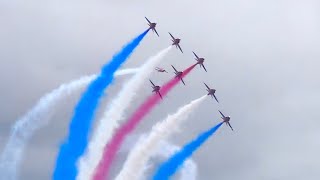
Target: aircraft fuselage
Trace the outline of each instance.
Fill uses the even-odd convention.
[[[149,24],[150,28],[153,29],[156,27],[156,23],[153,23]]]
[[[211,89],[209,90],[208,91],[208,95],[215,95],[213,94],[217,91],[215,89]]]
[[[222,118],[225,123],[228,123],[230,120],[230,116],[229,116]]]
[[[180,71],[176,73],[176,77],[181,77],[183,73],[183,72]]]
[[[160,90],[160,86],[154,86],[153,89],[152,93],[153,92],[158,92]]]
[[[158,70],[158,72],[167,72],[167,71],[163,69],[164,70]]]
[[[174,39],[173,42],[172,46],[173,45],[178,45],[180,43],[180,39]]]
[[[204,62],[204,58],[200,58],[196,61],[198,61],[198,64],[203,64]]]

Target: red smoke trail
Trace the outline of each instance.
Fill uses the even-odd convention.
[[[121,126],[116,132],[110,142],[105,146],[103,155],[101,160],[95,170],[94,180],[105,180],[108,176],[109,171],[112,163],[120,147],[128,134],[133,131],[138,124],[153,108],[161,99],[158,94],[154,94],[148,97],[146,101],[140,106],[128,120],[128,121]],[[175,77],[161,87],[160,92],[164,97],[168,92],[180,82],[180,79]],[[189,74],[191,71],[197,64],[195,64],[183,71],[182,78]]]

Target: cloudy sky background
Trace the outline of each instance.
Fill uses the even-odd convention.
[[[168,31],[182,39],[181,44],[185,54],[172,50],[160,66],[169,69],[170,74],[153,74],[152,79],[160,85],[173,76],[170,64],[174,65],[179,69],[183,69],[195,62],[191,50],[206,58],[207,73],[198,67],[185,79],[187,86],[178,85],[158,107],[147,117],[134,134],[147,133],[152,124],[165,118],[168,113],[174,113],[178,107],[205,94],[203,82],[218,90],[216,94],[221,101],[219,105],[211,99],[207,99],[183,127],[181,133],[170,140],[174,144],[183,145],[202,131],[219,122],[218,109],[231,116],[234,133],[224,126],[193,157],[198,166],[198,179],[203,180],[213,179],[226,180],[234,179],[245,180],[251,179],[272,180],[288,179],[295,180],[307,179],[316,180],[320,177],[320,165],[319,154],[320,150],[318,109],[320,98],[319,65],[320,51],[320,2],[316,0],[217,0],[213,1],[205,0],[161,0],[157,1],[95,0],[32,0],[27,2],[18,0],[0,0],[0,88],[1,99],[0,106],[0,150],[3,148],[14,122],[36,103],[39,98],[62,83],[78,78],[83,75],[99,72],[100,68],[122,45],[147,28],[144,16],[158,23],[159,38],[150,32],[125,67],[137,67],[150,56],[169,45],[170,41]],[[66,135],[73,107],[77,101],[81,91],[60,104],[50,124],[36,133],[27,148],[21,169],[21,179],[34,180],[50,179],[60,142]],[[99,110],[99,116],[104,109],[106,104],[128,77],[121,77],[109,90]],[[113,173],[117,173],[127,154],[121,153]],[[149,92],[151,87],[147,81],[142,89]],[[146,96],[141,94],[136,102],[141,102]],[[136,109],[134,104],[127,114]]]

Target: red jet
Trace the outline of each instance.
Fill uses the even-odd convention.
[[[149,81],[151,82],[153,90],[151,91],[156,93],[159,94],[159,95],[162,100],[162,96],[160,92],[161,87],[160,86],[156,86],[150,79]]]
[[[219,102],[216,96],[215,95],[216,90],[215,89],[211,89],[206,83],[203,84],[207,87],[206,91],[207,89],[208,93],[207,95],[209,95],[213,98],[215,98],[215,99],[219,104]]]
[[[169,33],[172,38],[172,45],[175,45],[177,49],[178,47],[182,53],[183,53],[183,52],[179,44],[181,40],[182,39],[176,38],[174,38],[172,34],[169,32]]]
[[[175,77],[180,79],[185,86],[185,83],[182,78],[183,72],[181,71],[177,71],[173,65],[172,66],[171,64],[172,68],[176,71],[174,72],[176,76]]]
[[[159,72],[164,72],[168,73],[165,69],[157,67],[154,69]]]
[[[222,116],[221,119],[222,117],[223,122],[227,124],[231,129],[233,132],[233,129],[229,121],[230,121],[231,117],[230,119],[230,116],[226,116],[228,117],[224,116],[224,114],[220,111],[219,111]]]
[[[201,65],[199,66],[204,68],[203,69],[207,72],[206,68],[205,68],[204,64],[203,64],[205,59],[201,57],[200,59],[193,51],[193,53],[196,58],[195,59],[198,63],[197,64]]]
[[[155,28],[157,23],[151,23],[147,18],[147,17],[144,18],[148,21],[149,25],[148,23],[149,27],[149,29],[153,30],[152,31],[158,35],[159,38],[159,35]]]

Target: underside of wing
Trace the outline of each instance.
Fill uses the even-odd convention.
[[[207,90],[210,90],[209,86],[205,83],[204,84],[207,88]]]
[[[159,35],[156,29],[154,28],[153,30],[157,35],[159,38]]]
[[[197,54],[193,52],[194,56],[198,59],[200,58],[196,55]]]
[[[181,78],[180,78],[183,84],[185,85],[185,83],[183,79]]]
[[[174,66],[172,65],[171,65],[173,69],[174,69],[176,73],[178,72]]]
[[[219,103],[219,102],[216,96],[213,94],[213,96],[218,103]]]
[[[224,114],[219,110],[219,112],[221,115],[221,116],[225,118]]]
[[[151,23],[146,16],[145,18],[148,22],[150,25]]]
[[[183,53],[183,52],[179,44],[177,45],[181,52]]]
[[[169,33],[173,40],[174,39],[175,39],[173,35],[169,32]]]
[[[207,70],[204,65],[205,64],[201,64],[201,65],[204,69],[207,73]]]
[[[156,85],[150,80],[149,80],[153,87]]]
[[[232,131],[234,131],[230,123],[228,121],[227,125],[228,124]]]

